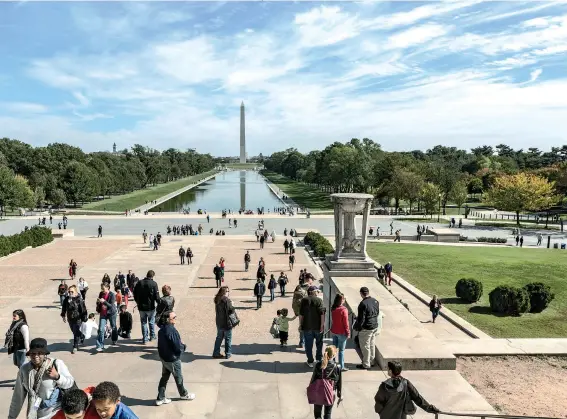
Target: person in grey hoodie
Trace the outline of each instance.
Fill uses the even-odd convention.
[[[390,378],[382,382],[375,396],[375,412],[379,414],[380,419],[406,419],[408,415],[414,415],[416,412],[416,405],[429,413],[437,413],[440,411],[435,406],[428,403],[419,393],[410,381],[401,376],[402,366],[400,362],[392,361],[388,363],[388,374]]]
[[[42,338],[35,338],[30,343],[30,348],[26,355],[30,357],[30,362],[24,364],[20,369],[16,381],[8,415],[8,419],[16,419],[27,399],[26,419],[51,419],[61,407],[60,390],[66,390],[73,387],[74,380],[63,360],[47,358],[50,352],[47,348],[47,341]],[[42,378],[36,381],[36,376]]]

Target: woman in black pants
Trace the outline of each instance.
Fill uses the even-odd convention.
[[[309,403],[314,405],[314,415],[315,419],[331,419],[332,410],[335,399],[335,391],[340,402],[342,398],[342,373],[340,365],[336,364],[334,360],[337,354],[337,348],[332,345],[326,347],[323,355],[323,359],[315,364],[313,373],[308,390],[308,395]],[[322,379],[331,381],[333,388],[333,392],[332,399],[324,401],[325,395],[311,391],[314,382]],[[318,390],[323,390],[320,386]]]

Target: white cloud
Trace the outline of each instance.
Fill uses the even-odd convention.
[[[296,14],[294,23],[297,25],[301,41],[300,42],[302,47],[312,47],[332,45],[359,35],[360,31],[359,23],[357,18],[341,11],[340,7],[336,6],[321,6],[308,12]]]
[[[425,43],[431,40],[447,34],[451,29],[442,25],[432,24],[428,24],[422,26],[414,27],[405,31],[397,33],[389,37],[388,42],[388,47],[393,49],[406,48],[416,45]]]
[[[90,100],[86,97],[80,92],[76,91],[77,92],[73,92],[73,96],[78,100],[80,105],[84,107],[86,107],[90,105]]]
[[[541,69],[536,69],[530,73],[530,78],[529,82],[533,82],[537,80],[540,75],[542,74],[543,70]]]
[[[49,110],[46,106],[39,104],[35,103],[21,102],[0,102],[0,108],[6,111],[6,112],[10,112],[18,114],[30,114],[43,113]]]

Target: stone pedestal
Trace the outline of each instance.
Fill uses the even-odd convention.
[[[343,193],[331,194],[331,199],[334,204],[335,238],[336,246],[335,253],[326,257],[326,266],[329,271],[329,276],[369,276],[376,277],[376,271],[374,267],[374,263],[369,258],[366,251],[367,239],[368,219],[372,202],[373,196],[368,194]],[[357,235],[355,220],[357,214],[363,214],[362,232]]]

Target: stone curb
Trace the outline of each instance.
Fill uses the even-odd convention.
[[[443,308],[443,310],[439,312],[439,315],[464,332],[473,338],[478,339],[491,339],[493,338],[457,315],[447,308]],[[431,299],[429,296],[410,284],[398,275],[392,273],[392,280],[402,288],[424,304],[428,305]],[[382,265],[375,261],[374,261],[376,269]]]

